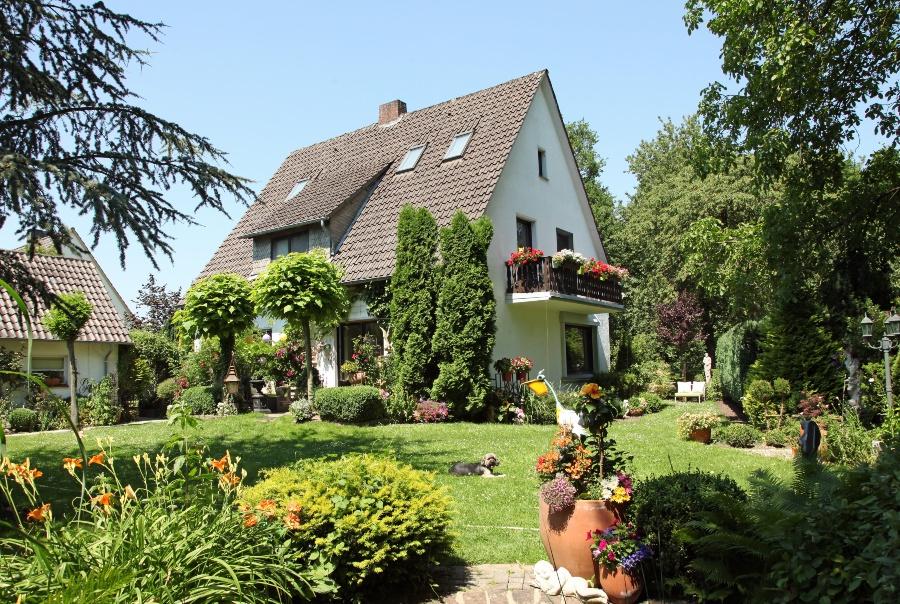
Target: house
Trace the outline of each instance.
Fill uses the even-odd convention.
[[[19,251],[33,275],[44,282],[53,294],[82,291],[92,306],[92,313],[75,345],[80,393],[86,391],[82,387],[86,379],[95,382],[110,374],[116,374],[120,348],[131,344],[125,319],[131,313],[124,301],[75,230],[70,229],[71,245],[65,245],[58,255],[48,237],[37,242],[37,252],[30,260],[22,247]],[[55,339],[42,323],[42,318],[48,308],[39,303],[37,311],[30,314],[33,333],[31,367],[33,372],[41,375],[54,393],[63,398],[68,398],[69,361],[65,342]],[[27,334],[16,304],[4,291],[0,296],[0,347],[25,353],[27,348]],[[24,388],[13,392],[13,404],[21,404],[26,394]]]
[[[459,209],[471,219],[489,216],[495,227],[488,260],[497,302],[497,333],[494,358],[526,355],[554,381],[581,380],[609,368],[608,314],[622,310],[620,286],[616,282],[590,283],[588,278],[571,273],[563,280],[551,266],[548,254],[524,282],[505,265],[510,253],[523,246],[539,248],[550,254],[565,247],[606,262],[606,257],[565,130],[547,70],[416,111],[407,111],[406,103],[396,100],[380,105],[376,123],[291,153],[212,257],[200,276],[232,271],[253,280],[273,258],[291,252],[323,247],[344,270],[344,283],[356,293],[364,284],[389,278],[394,268],[397,217],[405,203],[428,208],[443,227]],[[349,356],[354,337],[371,332],[383,347],[384,335],[370,315],[363,297],[356,297],[347,319],[320,344],[317,362],[324,384],[335,385],[339,380],[338,366]],[[278,332],[282,326],[259,319],[257,325]]]

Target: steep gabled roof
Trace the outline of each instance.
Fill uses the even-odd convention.
[[[29,260],[26,254],[21,254],[23,261],[31,269],[33,276],[45,282],[51,292],[57,294],[82,291],[93,307],[91,316],[82,331],[78,342],[127,343],[131,342],[123,319],[115,307],[96,267],[90,260],[37,254]],[[27,333],[20,321],[18,307],[4,290],[0,295],[0,339],[26,339]],[[31,317],[34,339],[51,340],[57,339],[43,326],[41,319],[48,308],[39,302],[36,314],[32,312]]]
[[[388,277],[393,271],[397,216],[405,203],[428,208],[443,227],[459,209],[472,219],[483,214],[533,98],[547,71],[540,71],[502,84],[404,115],[387,125],[374,124],[296,151],[287,158],[208,263],[200,276],[226,271],[251,276],[252,266],[252,234],[325,220],[348,198],[384,173],[336,251],[334,260],[345,268],[345,283]],[[442,160],[454,135],[470,130],[474,132],[462,158]],[[408,149],[421,144],[428,145],[414,170],[397,174],[395,170]],[[290,200],[285,199],[297,181],[311,179],[299,195]]]

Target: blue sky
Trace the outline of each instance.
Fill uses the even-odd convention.
[[[111,0],[110,7],[168,25],[161,44],[134,41],[153,51],[150,68],[132,71],[128,84],[143,97],[143,107],[207,137],[228,154],[231,171],[254,180],[253,188],[259,191],[289,151],[376,121],[378,104],[399,97],[412,111],[547,67],[565,120],[586,119],[601,137],[597,152],[608,161],[603,180],[623,200],[633,189],[634,180],[627,172],[626,158],[642,140],[654,137],[661,117],[680,118],[694,111],[701,88],[721,77],[718,40],[702,30],[689,37],[682,22],[682,2],[502,2],[310,2],[163,1],[140,3]],[[242,206],[230,203],[231,218],[206,210],[195,215],[201,226],[172,225],[174,263],[160,256],[158,279],[172,287],[187,287],[243,212]],[[130,247],[123,270],[112,238],[102,238],[95,255],[129,303],[153,267],[139,250]],[[68,212],[63,217],[86,238],[90,223]],[[173,190],[172,201],[183,208],[193,208],[193,200],[182,190]]]

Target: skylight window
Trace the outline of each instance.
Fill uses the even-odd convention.
[[[416,166],[426,147],[426,145],[421,145],[410,148],[407,152],[397,169],[396,172],[403,172],[413,170]]]
[[[302,179],[304,180],[297,181],[285,199],[286,201],[291,199],[295,197],[300,194],[305,187],[308,182],[308,179]]]
[[[462,156],[472,135],[472,131],[461,133],[455,136],[448,149],[443,159],[445,160],[458,158]]]

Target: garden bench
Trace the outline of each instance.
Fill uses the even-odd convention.
[[[702,381],[695,381],[693,382],[677,382],[677,388],[674,397],[677,402],[679,398],[684,398],[686,400],[691,397],[696,398],[698,402],[705,400],[705,391],[706,383]]]

